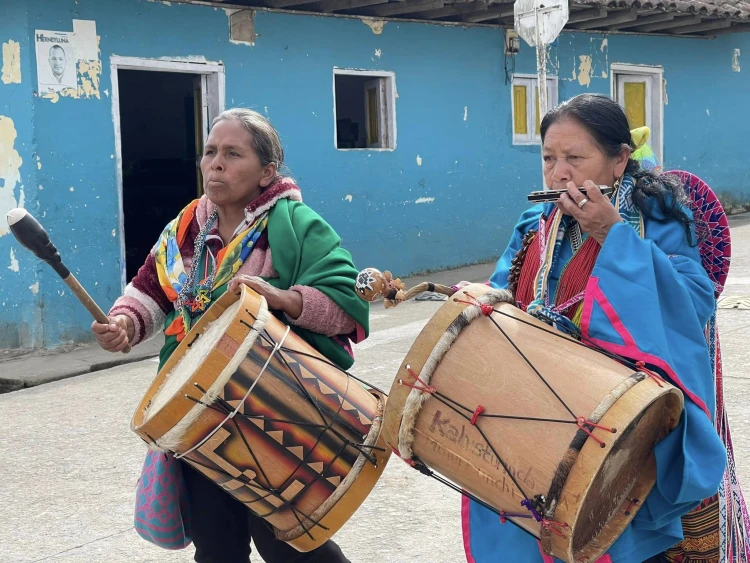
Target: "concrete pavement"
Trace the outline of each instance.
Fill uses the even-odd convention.
[[[192,547],[175,553],[161,550],[138,538],[132,527],[134,492],[146,448],[127,426],[137,403],[155,374],[156,363],[146,360],[0,395],[0,418],[4,425],[0,438],[0,505],[6,509],[0,521],[0,563],[76,562],[100,563],[192,562]],[[335,538],[353,563],[405,562],[458,563],[465,561],[461,539],[459,495],[392,458],[373,493]],[[387,311],[378,303],[371,310],[371,337],[357,348],[357,363],[352,373],[387,391],[399,365],[421,328],[440,306],[441,302],[413,301]],[[726,398],[732,426],[740,478],[750,494],[750,409],[746,397],[750,395],[750,354],[747,339],[750,322],[749,309],[719,309],[719,323],[724,354]],[[750,296],[750,215],[732,218],[734,255],[731,276],[726,291],[727,297]],[[435,282],[480,281],[488,277],[493,265],[485,265],[427,276]]]

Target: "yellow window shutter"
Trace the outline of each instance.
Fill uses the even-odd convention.
[[[646,126],[646,82],[626,82],[624,85],[624,102],[625,110],[628,120],[631,129]]]
[[[378,108],[378,98],[377,91],[374,87],[367,90],[368,117],[369,121],[368,134],[368,144],[376,144],[380,139]]]
[[[514,133],[518,135],[527,135],[529,127],[527,113],[527,87],[524,85],[514,85],[513,88],[514,120]]]

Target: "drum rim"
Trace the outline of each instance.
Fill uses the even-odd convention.
[[[648,457],[648,465],[633,482],[627,495],[636,490],[638,502],[620,512],[620,508],[629,503],[627,497],[622,501],[607,523],[593,538],[599,540],[603,536],[607,538],[604,542],[597,541],[597,549],[593,550],[588,545],[574,551],[574,540],[582,513],[586,507],[586,501],[591,499],[590,493],[605,468],[607,459],[621,451],[622,441],[628,438],[629,431],[634,430],[641,423],[644,416],[652,414],[662,407],[671,409],[662,413],[661,420],[678,420],[684,407],[684,395],[678,388],[670,385],[660,385],[648,376],[624,393],[606,412],[601,419],[602,426],[620,426],[617,434],[611,434],[594,429],[596,435],[608,445],[602,449],[592,440],[586,440],[569,472],[559,497],[579,498],[567,511],[560,505],[549,513],[549,517],[563,520],[571,525],[570,533],[564,540],[543,529],[540,540],[546,552],[559,558],[586,563],[597,561],[611,546],[629,524],[643,505],[643,500],[656,483],[655,460],[652,449]],[[665,438],[672,429],[667,427],[654,430],[655,445]],[[631,397],[637,394],[649,402],[634,403],[627,400],[629,392]],[[627,407],[642,404],[639,410]],[[624,420],[628,423],[624,426],[618,423]]]
[[[188,352],[192,343],[206,328],[210,323],[217,319],[235,302],[240,300],[241,304],[224,333],[242,344],[253,330],[252,324],[238,322],[248,316],[256,319],[267,309],[264,299],[250,288],[243,285],[235,292],[226,292],[212,304],[179,344],[167,362],[152,381],[137,407],[131,420],[131,430],[141,437],[151,448],[163,451],[156,443],[182,421],[196,405],[195,399],[199,400],[204,396],[193,384],[192,379],[188,379],[176,394],[165,403],[160,410],[147,419],[143,418],[148,406],[175,367]],[[232,360],[215,347],[203,360],[196,364],[195,372],[203,371],[207,365],[212,369],[205,369],[203,380],[215,381],[223,370],[213,367],[228,363]],[[185,395],[190,395],[194,400],[188,399]],[[205,385],[206,391],[211,385]]]

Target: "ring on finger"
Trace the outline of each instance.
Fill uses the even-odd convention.
[[[581,208],[589,201],[587,198],[583,198],[582,200],[577,203],[578,207]]]

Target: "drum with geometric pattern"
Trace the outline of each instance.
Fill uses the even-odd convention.
[[[391,453],[382,440],[380,431],[386,396],[366,389],[351,376],[326,359],[269,312],[265,299],[244,285],[237,293],[227,292],[211,306],[178,347],[145,394],[133,418],[131,428],[153,448],[168,452],[186,461],[273,526],[276,536],[301,551],[310,551],[328,540],[352,515],[377,483]]]

